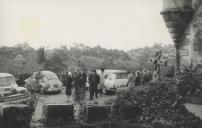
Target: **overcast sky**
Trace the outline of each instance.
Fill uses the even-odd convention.
[[[27,41],[31,46],[37,48],[41,46],[45,46],[51,48],[57,47],[61,45],[65,45],[69,46],[76,42],[85,44],[91,46],[101,45],[103,47],[107,48],[128,50],[134,48],[149,46],[157,42],[167,44],[172,42],[164,23],[160,13],[162,9],[162,0],[0,0],[0,45],[10,46]]]

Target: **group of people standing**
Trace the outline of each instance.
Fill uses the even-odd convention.
[[[78,103],[80,103],[85,100],[86,95],[86,83],[88,82],[89,84],[90,100],[93,100],[95,96],[97,98],[99,93],[100,97],[102,94],[102,89],[104,84],[105,76],[104,72],[104,68],[101,68],[101,72],[98,74],[95,69],[89,69],[87,73],[84,69],[77,69],[74,73],[70,72],[70,71],[63,74],[62,77],[62,82],[63,84],[66,88],[67,101],[70,102],[70,98],[72,95],[73,100]],[[73,94],[71,93],[74,92]]]
[[[97,97],[99,96],[97,95],[102,96],[102,90],[104,86],[106,76],[104,68],[101,68],[100,71],[96,71],[95,69],[89,69],[87,73],[84,69],[82,70],[77,70],[73,73],[70,72],[70,71],[63,74],[62,77],[62,82],[66,89],[67,100],[69,103],[71,95],[75,102],[80,103],[86,99],[86,83],[90,84],[89,85],[89,99],[92,100]],[[148,82],[152,81],[153,76],[152,76],[151,72],[147,69],[141,70],[143,69],[139,69],[135,72],[129,72],[128,70],[128,79],[127,86],[130,88],[136,86],[142,85]],[[74,90],[74,91],[71,90],[75,89]],[[73,94],[71,93],[74,92]]]
[[[132,72],[128,71],[129,75],[128,76],[128,81],[127,86],[130,88],[136,86],[142,85],[148,82],[152,81],[153,77],[151,73],[148,69],[142,70],[143,69],[139,69],[135,72]]]

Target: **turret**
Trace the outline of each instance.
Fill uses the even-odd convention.
[[[192,0],[163,0],[163,11],[161,13],[165,22],[172,39],[173,39],[174,43],[179,43],[182,36],[185,30],[188,26],[191,18],[193,14],[192,4]]]
[[[180,69],[180,54],[179,50],[182,36],[183,35],[185,30],[189,25],[193,15],[192,2],[192,0],[163,0],[163,11],[162,9],[161,15],[162,15],[169,32],[175,44],[176,50],[176,60],[177,70],[179,73]]]

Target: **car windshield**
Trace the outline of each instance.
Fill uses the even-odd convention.
[[[116,73],[116,79],[127,79],[128,76],[127,73],[123,72],[119,72],[121,73]]]
[[[0,87],[4,87],[9,86],[14,83],[15,79],[14,77],[10,76],[6,77],[0,77]]]

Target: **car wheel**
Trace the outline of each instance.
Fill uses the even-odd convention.
[[[102,92],[105,96],[107,93],[107,88],[104,86],[102,90]]]

